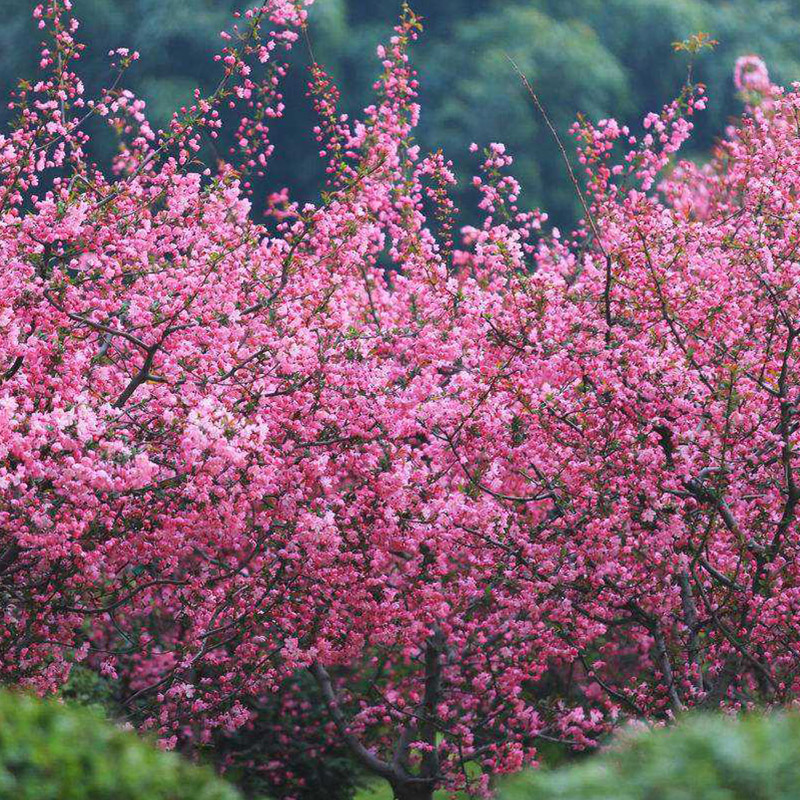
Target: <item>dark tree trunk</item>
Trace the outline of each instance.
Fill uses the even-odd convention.
[[[394,796],[394,800],[433,800],[434,786],[433,782],[417,780],[417,781],[397,782],[392,784]]]
[[[447,648],[442,632],[436,628],[427,640],[425,651],[425,687],[423,699],[412,720],[404,726],[391,761],[385,761],[366,748],[348,728],[347,723],[339,707],[329,674],[321,663],[315,662],[310,668],[321,689],[327,708],[341,736],[353,753],[368,771],[387,780],[392,787],[394,800],[433,800],[433,795],[440,778],[440,767],[436,739],[436,707],[441,696],[443,672],[443,655]],[[416,775],[409,764],[409,748],[416,735],[431,747],[423,756]]]

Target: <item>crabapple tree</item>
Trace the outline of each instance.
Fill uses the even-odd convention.
[[[219,85],[176,113],[167,131],[149,127],[144,103],[121,86],[137,54],[115,50],[111,87],[94,101],[83,97],[78,32],[68,0],[50,0],[34,10],[43,34],[40,76],[11,97],[16,120],[0,141],[0,432],[0,590],[2,679],[54,691],[81,660],[119,684],[133,715],[171,746],[209,743],[221,733],[253,725],[261,705],[278,693],[288,716],[349,748],[365,769],[388,780],[399,800],[429,799],[437,787],[487,793],[491,776],[533,763],[542,740],[585,748],[625,717],[668,719],[685,708],[787,702],[799,691],[796,443],[800,181],[799,96],[773,86],[757,57],[740,60],[735,79],[749,110],[703,167],[674,160],[705,100],[702,86],[688,85],[674,103],[645,118],[641,137],[611,120],[576,125],[586,216],[575,233],[546,232],[546,214],[519,209],[511,158],[499,143],[487,147],[476,183],[484,222],[456,236],[450,164],[440,152],[424,155],[412,137],[420,109],[408,51],[420,24],[407,8],[390,41],[380,49],[375,101],[357,121],[340,112],[337,87],[318,63],[310,64],[309,87],[327,179],[318,203],[299,205],[281,188],[267,199],[265,215],[253,214],[253,175],[269,179],[270,128],[283,113],[284,53],[304,34],[308,2],[273,0],[243,13],[222,39]],[[118,156],[108,170],[86,161],[86,122],[105,119],[121,138]],[[316,686],[316,710],[288,690],[301,675]]]

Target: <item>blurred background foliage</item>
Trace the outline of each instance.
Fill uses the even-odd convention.
[[[671,43],[702,29],[721,42],[716,51],[700,57],[694,76],[708,85],[711,104],[699,121],[692,154],[703,155],[739,109],[730,78],[736,56],[754,51],[765,58],[775,79],[786,84],[800,79],[800,18],[797,0],[413,0],[413,9],[424,18],[425,32],[414,53],[422,84],[423,117],[417,141],[426,151],[442,147],[455,164],[461,181],[457,201],[465,209],[474,205],[469,182],[476,160],[466,149],[470,142],[504,141],[516,158],[516,173],[525,188],[524,203],[543,206],[557,224],[568,225],[576,216],[575,202],[555,146],[524,93],[506,56],[511,56],[530,79],[562,134],[580,111],[595,119],[610,115],[634,124],[649,110],[657,110],[678,93],[686,75],[687,55],[672,52]],[[153,123],[164,125],[173,109],[189,99],[194,86],[213,87],[218,73],[211,57],[219,44],[218,32],[229,24],[231,12],[242,7],[242,0],[73,0],[82,25],[82,39],[90,45],[83,58],[83,74],[91,94],[108,81],[107,50],[124,45],[140,51],[142,57],[127,77],[128,87],[147,100]],[[311,11],[311,38],[316,57],[340,82],[344,110],[353,114],[370,101],[371,84],[379,69],[374,47],[388,36],[400,10],[401,0],[317,0]],[[277,149],[268,186],[258,187],[257,203],[265,193],[288,185],[298,200],[314,199],[322,172],[310,130],[314,118],[305,90],[309,54],[299,45],[292,59],[296,64],[286,84],[287,116],[274,127]],[[0,91],[7,93],[19,78],[35,74],[38,34],[29,16],[34,0],[0,0]],[[109,135],[98,140],[95,154],[102,162],[111,154],[114,143]]]

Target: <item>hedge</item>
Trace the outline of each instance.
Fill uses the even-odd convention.
[[[0,693],[0,798],[12,800],[241,800],[236,790],[215,776],[209,768],[196,766],[174,753],[164,752],[132,731],[124,730],[105,719],[97,710],[59,702],[53,699],[43,700],[24,694],[5,691]]]
[[[687,717],[676,725],[622,738],[610,748],[570,766],[533,772],[501,793],[501,800],[698,800],[796,800],[800,795],[800,716],[794,713],[768,714],[752,713],[739,718],[720,715]]]

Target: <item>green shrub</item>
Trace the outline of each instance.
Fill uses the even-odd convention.
[[[800,715],[787,713],[771,715],[751,714],[738,719],[716,715],[689,717],[675,726],[625,738],[609,750],[583,760],[578,764],[550,771],[542,770],[515,781],[501,793],[501,800],[700,800],[796,800],[800,795]]]
[[[123,730],[104,719],[97,710],[61,704],[54,700],[42,700],[20,693],[0,692],[0,800],[239,800],[238,792],[215,776],[211,770],[193,765],[176,754],[163,752],[131,731]]]

